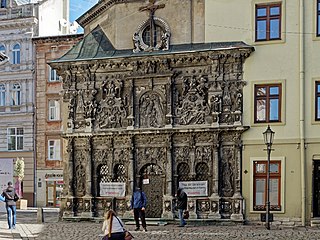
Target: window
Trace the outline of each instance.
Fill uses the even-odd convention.
[[[19,150],[23,150],[23,136],[24,132],[23,128],[8,128],[7,130],[7,134],[8,140],[7,138],[8,144],[8,150],[10,151]]]
[[[267,191],[267,176],[268,166],[267,161],[254,161],[254,179],[253,183],[254,199],[253,210],[262,211],[266,209]],[[270,181],[269,192],[270,210],[277,211],[281,211],[281,161],[270,161]]]
[[[57,76],[56,70],[51,68],[49,65],[49,82],[53,82],[60,81],[60,78],[58,74]]]
[[[317,36],[320,36],[320,0],[317,0]]]
[[[49,100],[49,120],[51,121],[56,120],[60,120],[60,106],[59,101],[55,100]]]
[[[320,121],[320,82],[316,82],[316,89],[315,94],[316,98],[315,109],[315,119],[316,121]]]
[[[255,28],[256,36],[255,35],[256,41],[258,41],[281,40],[281,5],[279,2],[278,4],[256,5],[256,24]]]
[[[2,8],[6,8],[6,0],[1,0],[1,6],[0,7]]]
[[[5,106],[6,102],[6,89],[4,84],[0,84],[0,106]]]
[[[48,143],[48,160],[61,160],[60,153],[60,140],[49,140]]]
[[[160,26],[156,25],[155,24],[155,29],[153,33],[151,33],[151,29],[150,26],[147,26],[145,30],[143,32],[142,37],[145,44],[151,47],[155,47],[160,40],[161,42],[161,36],[163,35],[163,31]],[[152,36],[152,40],[151,38]]]
[[[19,44],[15,44],[13,48],[13,62],[11,63],[16,64],[20,64],[20,46]]]
[[[16,83],[17,84],[13,84],[11,94],[11,104],[12,106],[16,106],[21,105],[21,89],[20,84]]]
[[[4,45],[0,45],[0,52],[4,54],[5,54],[6,50]]]
[[[254,108],[255,112],[254,114],[255,119],[255,123],[281,122],[281,84],[271,84],[269,85],[255,85],[255,93]]]

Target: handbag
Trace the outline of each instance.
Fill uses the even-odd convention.
[[[187,210],[185,210],[183,214],[183,219],[188,219],[189,217],[189,211]]]
[[[106,236],[103,236],[102,240],[108,240],[109,239],[108,235],[104,235]]]
[[[116,217],[120,224],[123,229],[125,236],[125,238],[123,239],[128,240],[132,240],[134,237],[133,236],[128,230],[124,229],[123,225],[119,219],[117,218],[119,217]]]
[[[133,236],[128,230],[124,230],[125,236],[125,240],[132,240],[134,237]]]
[[[20,199],[19,198],[15,193],[14,197],[14,201],[16,202]]]

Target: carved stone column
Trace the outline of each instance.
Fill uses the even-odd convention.
[[[129,156],[128,173],[128,192],[126,195],[126,210],[123,216],[125,218],[133,218],[133,214],[130,208],[130,205],[131,197],[134,191],[134,187],[135,183],[134,184],[135,179],[135,175],[134,174],[135,170],[134,163],[134,149],[135,151],[134,142],[134,138],[132,135],[131,140]]]
[[[84,140],[85,142],[86,156],[87,154],[86,159],[87,161],[85,171],[86,181],[85,196],[83,196],[83,211],[81,214],[81,216],[86,217],[92,217],[93,213],[92,212],[92,191],[91,193],[92,185],[92,165],[91,148],[92,150],[91,141],[91,137],[89,137]]]
[[[75,192],[74,185],[74,139],[72,138],[68,138],[67,149],[67,153],[66,160],[67,158],[66,165],[66,169],[67,175],[66,173],[64,177],[66,180],[65,184],[67,185],[67,195],[64,201],[65,207],[64,205],[65,209],[63,212],[63,218],[73,217],[74,215],[74,190]]]
[[[130,81],[130,99],[127,101],[129,101],[128,105],[129,103],[128,111],[129,111],[127,119],[128,119],[128,124],[127,129],[129,130],[133,130],[135,126],[135,110],[134,108],[135,104],[135,100],[134,95],[135,97],[134,85],[134,81],[133,79],[129,80],[128,78],[128,81]]]
[[[170,78],[169,77],[168,84],[166,86],[167,104],[167,113],[165,117],[166,118],[165,123],[165,128],[172,128],[173,126],[173,115],[172,103],[173,99],[172,94],[173,96],[173,91],[172,87],[174,79]]]
[[[220,211],[220,205],[219,188],[218,190],[219,184],[219,145],[217,139],[217,135],[213,141],[213,174],[212,189],[212,193],[210,197],[209,196],[210,203],[210,207],[208,217],[210,219],[219,219],[221,218]]]
[[[239,133],[235,133],[234,139],[235,145],[235,170],[234,172],[236,173],[235,178],[235,192],[232,198],[232,213],[230,217],[233,220],[239,221],[244,219],[243,212],[243,199],[241,191],[241,169],[240,165],[241,161],[241,153],[242,149],[241,138],[241,134]]]
[[[167,158],[166,175],[165,173],[167,186],[166,187],[166,193],[163,198],[163,209],[162,218],[171,219],[175,218],[174,217],[172,206],[173,206],[173,198],[172,194],[173,194],[172,188],[173,184],[172,174],[173,168],[173,161],[172,157],[173,153],[172,154],[173,148],[172,136],[171,134],[167,136]]]

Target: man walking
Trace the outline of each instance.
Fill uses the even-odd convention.
[[[179,227],[184,227],[186,224],[186,222],[183,217],[183,213],[187,208],[187,195],[183,190],[182,188],[178,188],[176,197],[177,197],[176,201],[177,200],[176,204],[178,211],[178,215],[180,220],[180,224]]]
[[[2,195],[5,199],[6,204],[7,216],[8,223],[9,229],[15,229],[16,221],[16,203],[17,199],[19,199],[18,195],[16,194],[12,184],[12,182],[8,182],[8,187],[3,191]]]
[[[144,192],[139,188],[136,188],[136,190],[133,194],[131,200],[131,209],[133,209],[134,217],[136,225],[136,227],[135,231],[139,231],[140,229],[139,217],[141,218],[142,226],[145,232],[146,231],[147,231],[146,225],[145,214],[145,210],[147,202],[146,196]]]

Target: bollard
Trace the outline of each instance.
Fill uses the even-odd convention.
[[[44,217],[43,210],[42,206],[40,209],[40,206],[37,210],[37,222],[39,223],[43,223],[44,221]]]

